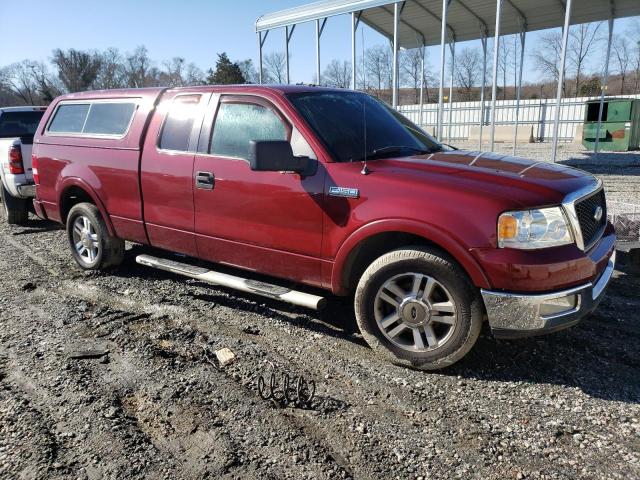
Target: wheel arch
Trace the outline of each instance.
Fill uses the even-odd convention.
[[[481,288],[492,288],[483,270],[467,249],[444,232],[433,226],[410,220],[382,220],[365,225],[350,235],[343,243],[339,249],[334,262],[331,278],[331,288],[334,293],[341,295],[347,294],[355,289],[358,280],[364,271],[375,259],[388,252],[404,246],[421,245],[432,246],[440,249],[452,257],[470,277],[473,284]]]
[[[86,202],[92,203],[97,207],[101,214],[107,227],[108,231],[111,236],[115,236],[115,231],[111,222],[110,218],[104,205],[100,198],[92,187],[85,181],[76,177],[67,177],[63,182],[58,189],[61,192],[59,198],[59,214],[61,223],[66,224],[66,220],[69,212],[73,206],[79,203]]]

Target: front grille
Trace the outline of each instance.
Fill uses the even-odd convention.
[[[587,248],[596,241],[607,221],[607,214],[604,190],[602,189],[594,193],[589,196],[579,200],[575,204],[575,210],[582,234],[585,248]],[[596,219],[596,212],[599,206],[602,210],[602,214],[599,220]]]

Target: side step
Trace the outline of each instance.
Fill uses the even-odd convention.
[[[218,272],[187,264],[146,255],[138,255],[135,260],[139,264],[174,273],[212,284],[226,287],[241,291],[279,300],[307,308],[318,310],[322,309],[326,303],[326,298],[267,283]]]

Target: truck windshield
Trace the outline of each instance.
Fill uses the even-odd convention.
[[[35,135],[38,125],[45,111],[19,111],[17,112],[2,112],[0,115],[0,138],[32,136]]]
[[[289,100],[309,124],[330,152],[337,162],[348,162],[408,155],[432,152],[442,150],[442,146],[434,139],[399,113],[382,102],[364,93],[352,92],[319,91],[315,92],[293,93],[287,95]]]

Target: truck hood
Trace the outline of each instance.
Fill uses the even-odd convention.
[[[597,184],[597,179],[587,172],[563,165],[534,161],[518,157],[497,154],[456,150],[448,152],[439,152],[431,154],[371,161],[369,165],[372,172],[386,173],[391,176],[409,176],[416,180],[423,180],[429,183],[448,183],[450,188],[471,191],[475,190],[484,195],[503,198],[508,203],[526,207],[560,204],[566,195],[587,186]]]

